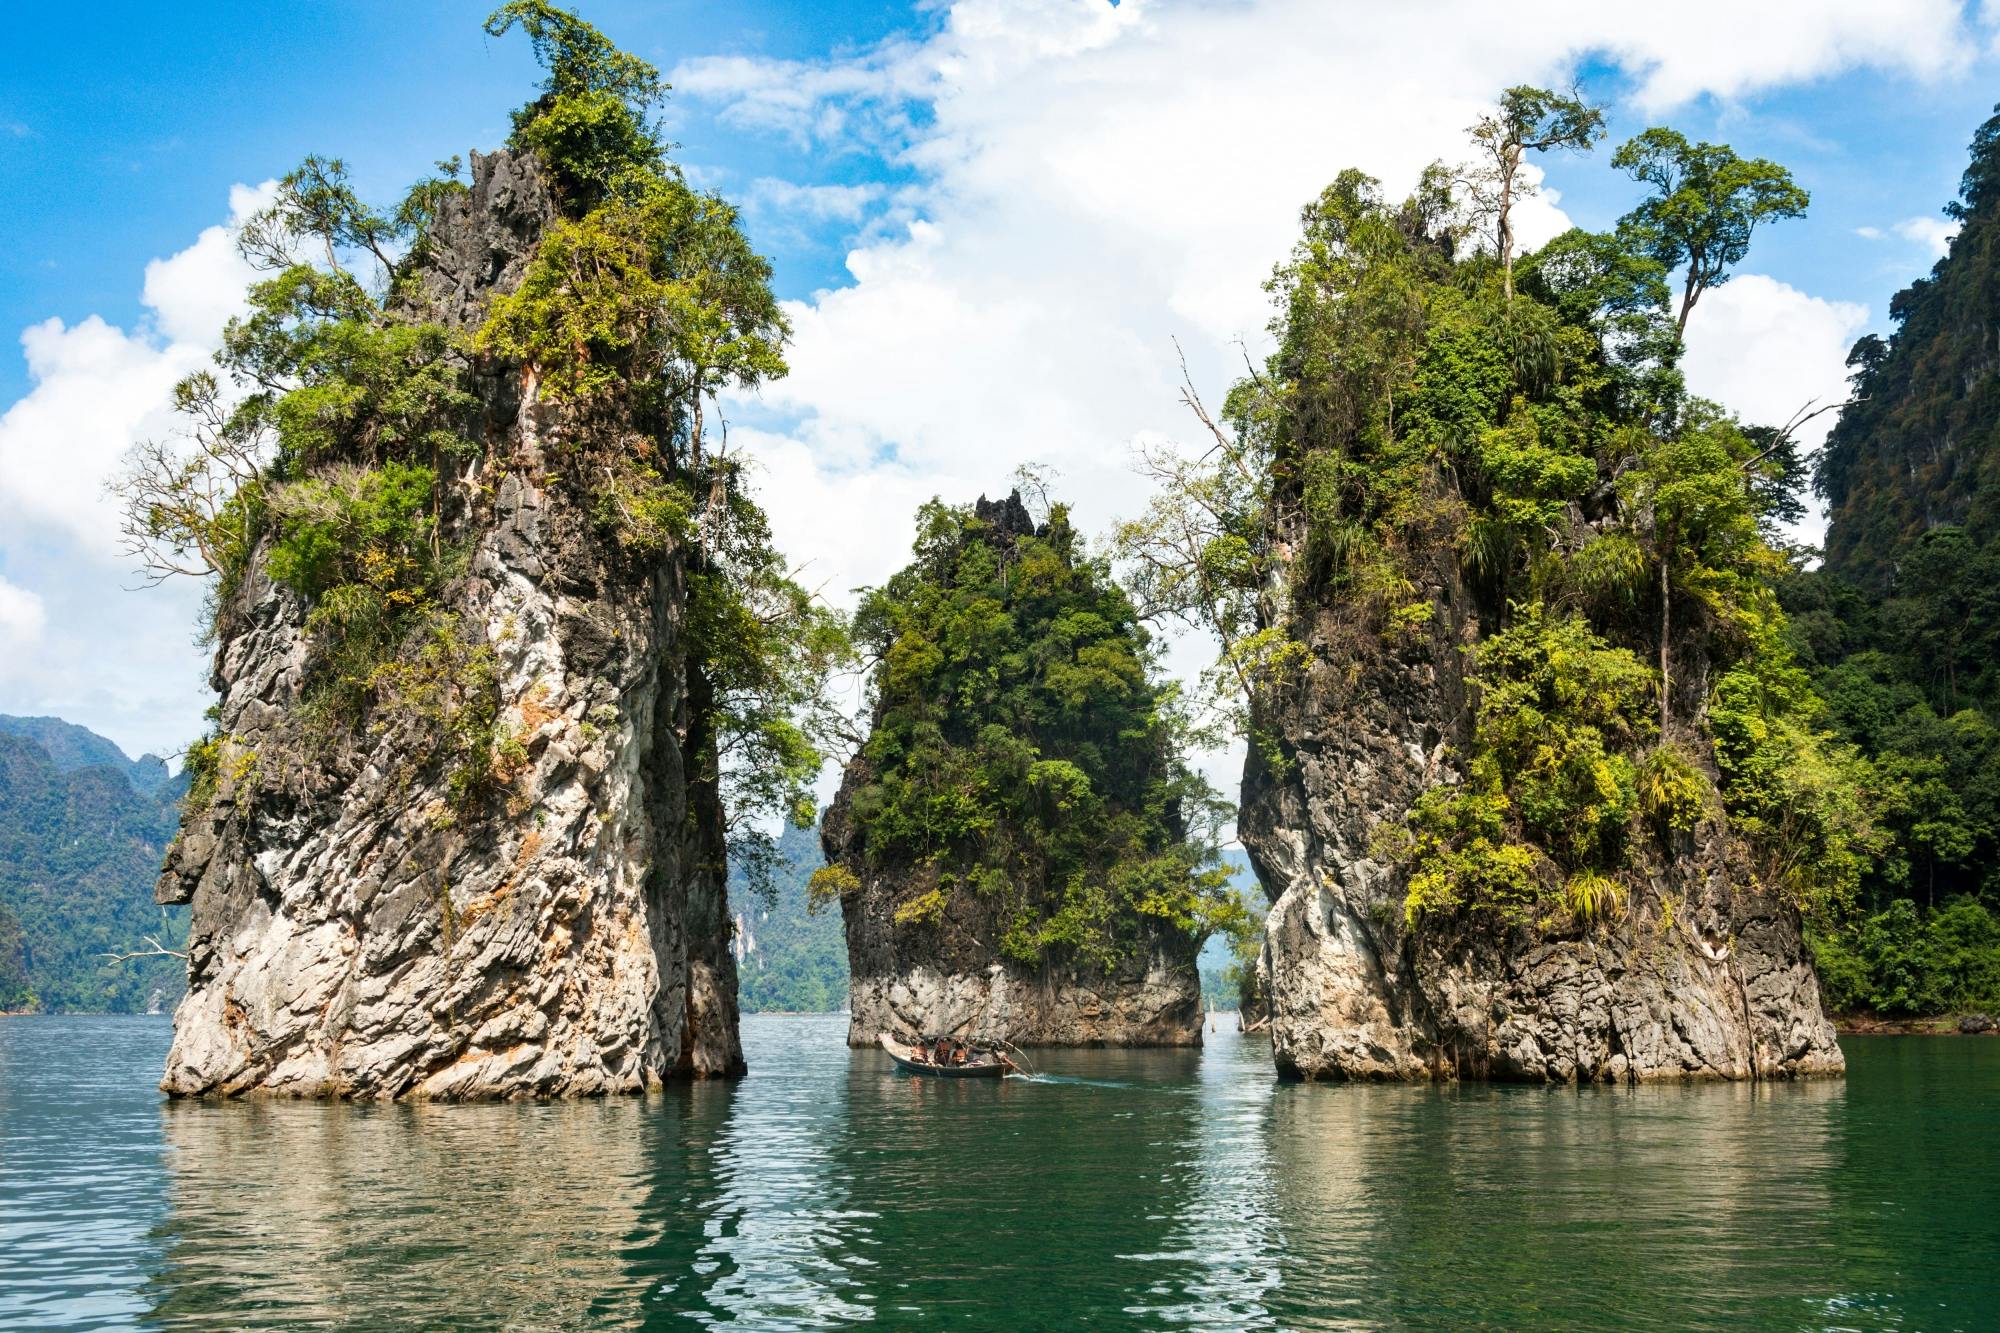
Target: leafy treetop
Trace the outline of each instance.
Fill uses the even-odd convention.
[[[1619,147],[1612,164],[1653,189],[1653,193],[1619,223],[1635,244],[1670,272],[1685,271],[1676,327],[1684,330],[1693,306],[1704,292],[1727,281],[1729,269],[1745,258],[1754,229],[1763,222],[1803,216],[1810,197],[1785,168],[1765,159],[1744,159],[1727,146],[1691,141],[1675,130],[1655,126]]]
[[[1031,525],[1017,495],[1003,504],[956,509],[934,501],[921,511],[913,562],[861,601],[856,636],[874,658],[875,725],[865,747],[869,781],[853,797],[853,815],[870,862],[915,867],[928,890],[898,918],[912,926],[982,913],[997,921],[1002,952],[1022,963],[1057,954],[1112,968],[1160,931],[1197,935],[1232,926],[1240,913],[1213,852],[1213,796],[1182,760],[1173,691],[1156,680],[1149,640],[1103,563],[1087,554],[1058,503],[1041,526]]]

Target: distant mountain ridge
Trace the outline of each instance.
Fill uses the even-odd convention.
[[[751,892],[737,862],[733,860],[728,892],[733,931],[732,946],[738,961],[739,1002],[743,1012],[837,1012],[847,1005],[849,977],[846,948],[839,908],[830,906],[816,913],[808,912],[807,880],[824,862],[815,831],[787,827],[778,838],[780,864],[774,878],[775,898],[768,904]]]
[[[781,864],[775,876],[776,900],[768,905],[751,893],[739,869],[732,869],[728,900],[734,929],[732,945],[738,961],[740,1003],[743,1012],[838,1012],[848,1001],[847,954],[840,913],[830,905],[817,913],[808,912],[807,880],[825,862],[815,831],[788,827],[778,838]],[[1233,1009],[1237,999],[1223,977],[1232,960],[1229,940],[1217,935],[1206,942],[1199,957],[1205,1003],[1214,1008]],[[1259,916],[1263,903],[1255,879],[1238,851],[1226,855],[1235,885]]]
[[[184,966],[178,958],[156,957],[113,962],[102,955],[141,950],[148,935],[174,946],[185,931],[185,911],[165,912],[153,903],[153,888],[166,846],[174,834],[185,777],[171,775],[157,756],[130,759],[110,740],[59,718],[0,716],[0,1009],[133,1012],[174,1001],[185,987]]]
[[[46,716],[27,717],[0,714],[0,733],[18,736],[36,742],[58,768],[66,772],[97,766],[111,767],[123,772],[138,793],[156,797],[174,778],[163,759],[150,753],[130,760],[114,742],[77,724]]]

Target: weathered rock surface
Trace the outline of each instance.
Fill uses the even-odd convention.
[[[872,1046],[878,1033],[948,1034],[974,1040],[1005,1040],[1018,1045],[1115,1046],[1200,1045],[1202,1038],[1200,982],[1191,951],[1183,941],[1165,941],[1111,973],[1051,965],[1031,969],[1002,956],[983,941],[999,939],[1001,923],[980,918],[977,902],[958,902],[943,926],[896,924],[893,915],[898,904],[923,889],[916,874],[871,872],[861,864],[843,799],[830,811],[823,829],[829,860],[854,866],[864,887],[843,901],[850,968],[850,1046]],[[851,766],[843,797],[859,775]]]
[[[1764,1079],[1840,1073],[1845,1066],[1806,955],[1796,914],[1754,884],[1739,844],[1717,820],[1700,825],[1673,857],[1636,868],[1645,883],[1621,918],[1564,934],[1468,928],[1418,937],[1404,927],[1405,875],[1378,853],[1377,830],[1398,825],[1419,792],[1456,778],[1453,759],[1470,741],[1463,647],[1472,640],[1469,598],[1441,560],[1425,588],[1438,610],[1426,633],[1400,645],[1371,644],[1326,607],[1307,631],[1315,666],[1300,684],[1256,699],[1259,721],[1276,735],[1287,763],[1279,773],[1253,753],[1246,769],[1239,835],[1272,903],[1267,922],[1274,1053],[1281,1074],[1310,1079],[1416,1079],[1462,1077],[1567,1082],[1682,1078]]]
[[[1020,1047],[1197,1047],[1202,1044],[1202,979],[1194,962],[1194,943],[1183,937],[1163,937],[1109,974],[1089,967],[1023,967],[997,951],[1004,925],[976,895],[954,895],[946,921],[937,925],[897,925],[895,908],[937,883],[934,871],[870,868],[849,808],[852,795],[869,782],[866,762],[855,759],[819,829],[828,864],[848,866],[863,886],[840,902],[848,939],[848,1045],[872,1048],[877,1034],[952,1035],[973,1041],[1009,1041]]]
[[[170,1093],[455,1098],[633,1092],[676,1076],[730,1075],[742,1069],[720,858],[720,808],[689,789],[689,687],[681,641],[685,573],[672,555],[635,563],[593,524],[581,497],[555,474],[555,447],[581,426],[538,402],[533,384],[511,374],[478,386],[486,405],[486,457],[455,480],[466,499],[455,535],[470,541],[469,572],[445,593],[467,653],[490,652],[508,744],[495,759],[490,800],[457,800],[432,719],[384,719],[333,747],[314,739],[300,696],[308,650],[304,607],[255,560],[225,615],[213,673],[225,746],[215,801],[188,817],[161,879],[160,901],[192,903],[188,995],[179,1008],[163,1088]],[[439,222],[424,279],[442,319],[466,327],[514,280],[553,209],[533,160],[504,153],[473,159],[474,189]]]
[[[1111,1046],[1169,1046],[1202,1044],[1201,986],[1190,941],[1165,939],[1108,975],[1099,970],[1048,965],[1033,969],[1002,957],[995,946],[1005,925],[983,913],[977,898],[957,895],[946,921],[938,925],[899,925],[893,918],[898,905],[930,886],[921,871],[869,870],[848,812],[850,794],[866,781],[866,767],[858,760],[850,766],[839,797],[826,816],[821,833],[829,861],[851,867],[863,888],[843,900],[850,971],[850,1046],[873,1046],[878,1033],[947,1034],[975,1040],[1005,1040],[1018,1045]]]

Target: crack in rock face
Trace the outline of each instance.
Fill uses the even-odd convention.
[[[466,499],[450,534],[471,548],[466,574],[446,586],[444,607],[493,661],[507,754],[492,797],[469,807],[455,793],[421,720],[372,725],[333,744],[315,734],[302,695],[309,648],[304,603],[268,573],[268,545],[259,550],[222,616],[213,672],[226,759],[214,801],[187,816],[161,878],[160,901],[192,903],[188,995],[178,1010],[163,1090],[178,1095],[483,1098],[638,1092],[676,1077],[729,1076],[743,1071],[720,856],[721,810],[690,790],[684,563],[678,553],[636,560],[586,513],[587,499],[554,478],[550,457],[574,432],[603,429],[540,402],[527,376],[469,371],[485,434],[483,459],[455,480]],[[533,158],[505,152],[473,158],[472,188],[440,216],[419,275],[429,316],[461,329],[477,326],[491,297],[514,286],[555,208]]]

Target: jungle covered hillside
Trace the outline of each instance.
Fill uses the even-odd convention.
[[[1863,337],[1851,351],[1852,393],[1817,465],[1816,483],[1830,510],[1824,568],[1800,573],[1782,585],[1801,661],[1810,667],[1834,729],[1865,758],[1866,786],[1881,842],[1862,875],[1856,919],[1823,929],[1815,943],[1831,1003],[1901,1017],[2000,1005],[2000,922],[1992,907],[2000,888],[2000,391],[1994,329],[2000,310],[2000,115],[1977,130],[1958,198],[1944,207],[1960,230],[1932,272],[1892,298],[1890,338]]]
[[[60,719],[0,716],[0,1010],[143,1012],[154,999],[170,1005],[186,986],[182,959],[151,951],[147,936],[169,949],[178,947],[186,926],[184,912],[165,913],[153,903],[152,887],[164,849],[174,833],[183,784],[153,755],[131,761],[107,739]],[[107,955],[146,954],[118,962]]]

